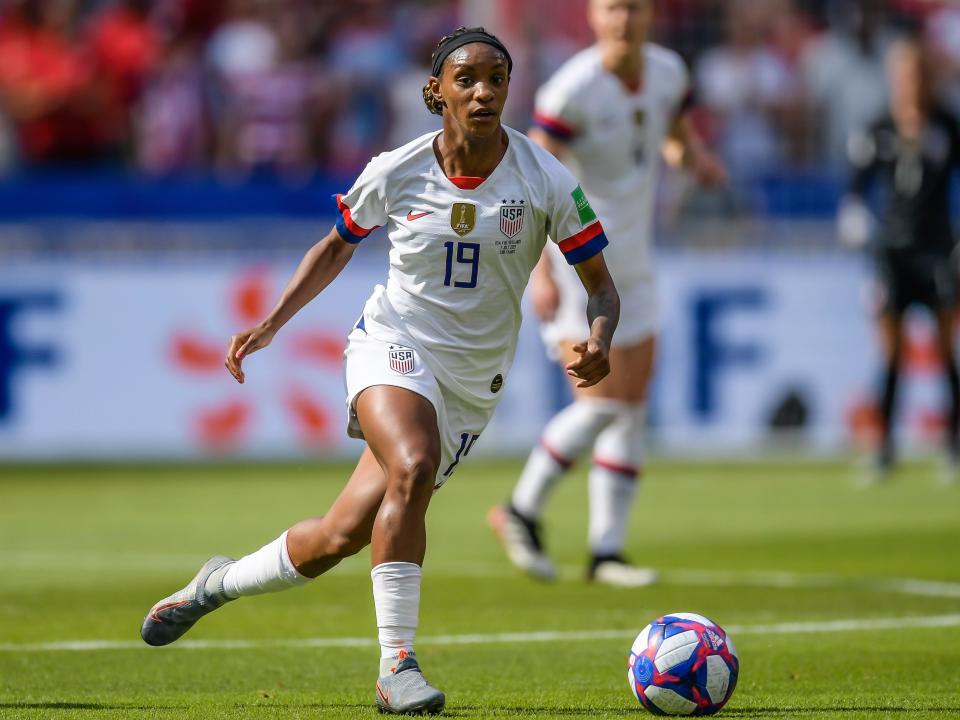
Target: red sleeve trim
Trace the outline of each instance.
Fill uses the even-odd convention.
[[[565,254],[569,253],[586,244],[604,232],[600,222],[598,221],[579,233],[559,243],[560,250]]]
[[[576,129],[562,119],[536,111],[533,117],[534,124],[556,137],[567,140],[571,139],[577,135]]]
[[[352,217],[350,208],[342,201],[343,195],[339,193],[336,197],[337,206],[340,211],[345,224],[348,230],[353,234],[361,238],[370,234],[374,228],[366,229],[356,223]]]

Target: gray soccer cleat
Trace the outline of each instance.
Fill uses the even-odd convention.
[[[413,715],[427,714],[432,715],[442,712],[445,705],[445,694],[430,685],[424,677],[414,655],[401,654],[399,661],[392,673],[379,679],[376,686],[376,703],[381,713]]]
[[[545,553],[541,539],[539,523],[518,513],[510,504],[500,506],[496,506],[488,512],[488,523],[501,542],[511,563],[520,570],[539,580],[547,582],[555,580],[557,576],[557,570],[550,558]]]
[[[163,646],[174,642],[187,632],[200,618],[218,608],[230,600],[224,593],[223,579],[228,567],[236,561],[226,556],[215,556],[207,561],[187,586],[155,604],[145,618],[141,628],[141,636],[146,643],[152,646]]]

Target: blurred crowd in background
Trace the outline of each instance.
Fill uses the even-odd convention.
[[[240,174],[264,171],[295,175],[356,172],[370,156],[437,126],[423,106],[420,93],[436,41],[462,22],[483,21],[507,41],[519,61],[507,121],[523,129],[529,121],[534,90],[560,63],[591,40],[584,13],[586,0],[350,0],[3,0],[0,12],[0,167],[7,176],[25,168],[59,166],[131,167],[152,176],[213,171]],[[736,181],[783,173],[835,172],[842,169],[846,136],[885,109],[884,53],[897,33],[921,34],[929,41],[942,99],[960,112],[960,5],[936,0],[659,0],[655,39],[681,52],[690,64],[700,129],[725,158]]]

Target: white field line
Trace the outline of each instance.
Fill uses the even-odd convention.
[[[747,586],[781,588],[833,588],[866,589],[880,592],[946,598],[960,598],[960,583],[906,578],[858,578],[835,575],[753,571],[665,570],[663,574],[664,580],[673,584],[685,585],[743,587]]]
[[[859,578],[836,575],[766,571],[732,571],[697,569],[663,569],[662,582],[670,585],[815,589],[864,589],[879,592],[943,598],[960,598],[960,582],[939,581],[905,578]],[[207,557],[193,554],[75,553],[69,556],[70,570],[86,572],[126,571],[147,574],[152,572],[182,570],[186,579]],[[461,566],[429,564],[426,570],[432,574],[468,578],[506,578],[519,576],[506,562],[472,562]],[[64,558],[62,552],[0,552],[0,568],[37,570],[40,566],[62,568]],[[333,572],[339,575],[369,575],[369,569],[364,563],[350,563],[336,568]],[[558,568],[562,580],[582,581],[583,567],[567,565]]]
[[[960,627],[960,614],[921,617],[916,616],[781,623],[758,625],[732,625],[725,628],[732,636],[755,635],[784,635],[845,632],[868,632],[907,629]],[[553,631],[430,636],[418,638],[419,645],[454,645],[621,640],[628,641],[634,638],[635,630],[609,629],[605,630]],[[184,640],[173,645],[170,649],[199,650],[229,650],[275,648],[338,648],[377,647],[377,641],[369,637],[342,637],[338,638],[321,638],[246,640]],[[0,652],[18,653],[52,651],[149,650],[141,641],[123,641],[94,640],[39,643],[0,644]]]

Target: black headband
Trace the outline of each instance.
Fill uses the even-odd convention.
[[[456,50],[468,44],[480,42],[491,46],[502,52],[506,58],[508,70],[508,76],[512,71],[512,60],[509,53],[504,45],[494,37],[484,32],[476,31],[471,31],[458,36],[439,50],[433,60],[432,73],[433,77],[440,77],[443,64],[447,57]]]

